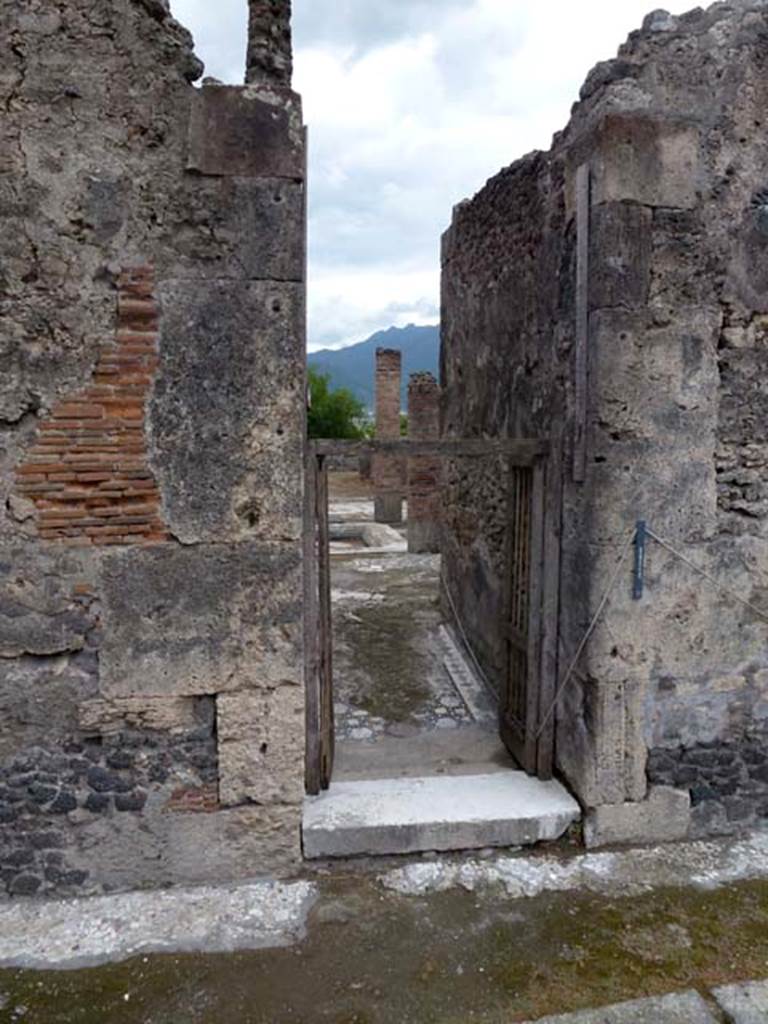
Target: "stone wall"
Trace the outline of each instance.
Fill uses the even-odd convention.
[[[105,889],[236,878],[290,870],[298,861],[304,749],[302,666],[301,466],[304,429],[304,141],[300,101],[290,89],[289,3],[253,14],[249,86],[191,85],[203,72],[187,32],[173,20],[163,0],[70,0],[53,8],[40,0],[2,0],[0,7],[2,142],[0,149],[0,353],[0,889],[14,894]]]
[[[764,4],[745,0],[675,17],[655,11],[612,59],[591,71],[567,129],[555,138],[551,152],[533,154],[496,176],[471,202],[458,207],[444,247],[444,434],[549,437],[564,482],[559,664],[562,672],[599,605],[638,517],[721,584],[765,611],[768,573],[764,380],[768,358],[765,324],[768,247],[765,219],[766,14]],[[558,765],[587,808],[627,806],[614,820],[647,820],[650,840],[660,798],[646,802],[650,787],[674,785],[692,798],[691,819],[685,802],[674,800],[680,828],[699,834],[731,830],[766,812],[764,767],[757,755],[766,726],[766,621],[706,581],[672,552],[651,542],[644,598],[632,601],[631,557],[625,560],[601,622],[558,709]],[[468,628],[491,676],[500,672],[503,506],[495,469],[453,466],[448,503],[454,510],[446,535],[447,568]],[[574,480],[572,446],[579,432],[575,353],[577,258],[576,196],[579,168],[589,171],[587,445],[586,481]]]

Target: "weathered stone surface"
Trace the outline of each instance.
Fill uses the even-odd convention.
[[[697,194],[701,187],[699,126],[679,116],[667,120],[638,113],[609,115],[598,124],[592,143],[592,204],[632,201],[650,207],[690,209],[697,204]]]
[[[207,85],[195,95],[190,123],[188,167],[204,175],[304,179],[304,136],[302,123],[301,102],[297,95],[283,89],[275,91],[254,86],[246,89],[220,85]]]
[[[303,733],[304,695],[301,686],[284,685],[273,691],[222,694],[217,699],[217,729],[219,744],[219,793],[222,806],[235,806],[248,803],[263,805],[301,803],[304,791],[304,746]]]
[[[304,141],[300,100],[290,89],[289,4],[263,6],[253,28],[250,65],[266,73],[249,87],[191,87],[202,70],[188,32],[171,17],[168,0],[72,0],[52,13],[40,0],[0,3],[0,142],[0,309],[4,323],[0,345],[0,820],[0,882],[13,897],[266,873],[295,861],[300,837],[296,813],[255,809],[245,825],[235,813],[220,821],[213,697],[238,685],[264,692],[301,679],[300,509],[304,415]],[[156,517],[161,491],[171,519],[169,533]],[[53,829],[62,839],[54,848],[44,839]]]
[[[713,994],[719,1005],[727,1015],[732,1024],[762,1024],[768,1016],[768,982],[754,982],[722,987],[713,990]]]
[[[677,19],[658,11],[623,45],[617,59],[594,68],[566,129],[555,137],[551,152],[529,155],[491,179],[472,200],[458,205],[443,243],[442,326],[443,436],[541,436],[552,441],[550,471],[564,476],[559,625],[560,673],[565,670],[599,608],[601,615],[560,701],[556,749],[560,767],[586,806],[636,804],[645,795],[647,750],[668,752],[676,764],[652,780],[692,792],[694,832],[734,830],[766,813],[759,765],[750,773],[741,753],[764,723],[765,623],[727,594],[723,587],[762,608],[768,575],[768,463],[760,425],[765,421],[766,327],[766,140],[752,129],[767,104],[762,5],[715,4]],[[460,618],[488,678],[502,691],[505,685],[506,479],[502,464],[447,466],[443,547],[444,571]],[[583,484],[573,481],[573,443],[583,429],[577,421],[575,359],[577,258],[576,175],[581,167],[590,171],[588,271],[587,473]],[[680,554],[649,543],[643,598],[633,602],[631,550],[617,573],[617,557],[641,517]],[[709,744],[734,755],[738,770],[689,764],[684,753]]]
[[[680,790],[658,786],[651,789],[646,801],[616,805],[604,805],[590,810],[585,821],[585,840],[587,847],[592,848],[616,844],[637,844],[676,841],[686,838],[690,829],[690,798],[688,793]]]
[[[697,992],[691,991],[673,995],[643,999],[598,1009],[581,1011],[576,1013],[540,1018],[537,1024],[716,1024],[717,1019],[705,1000]]]
[[[79,708],[79,725],[84,732],[103,734],[118,733],[125,728],[152,729],[168,732],[184,732],[204,725],[208,717],[205,699],[185,697],[127,697],[111,700],[98,699],[84,702]],[[213,714],[212,702],[209,710]]]
[[[302,440],[304,416],[304,395],[301,376],[303,299],[301,285],[278,283],[250,283],[239,285],[218,281],[211,284],[172,282],[162,288],[161,362],[152,400],[150,430],[151,458],[161,489],[165,519],[173,535],[186,544],[261,539],[298,541],[301,535]]]
[[[301,578],[299,554],[255,544],[161,548],[121,551],[105,557],[102,568],[103,617],[104,639],[100,655],[101,689],[108,697],[205,695],[253,686],[264,689],[301,680]]]
[[[246,78],[249,83],[273,86],[291,86],[292,64],[291,0],[249,0],[249,16],[248,45],[246,63]]]

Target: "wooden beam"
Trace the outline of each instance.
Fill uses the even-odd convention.
[[[318,795],[321,790],[320,759],[320,695],[319,632],[319,594],[317,542],[317,459],[309,452],[305,462],[303,560],[304,582],[304,649],[306,732],[305,777],[306,792],[310,795]]]
[[[318,460],[317,494],[319,600],[320,692],[319,715],[320,719],[320,784],[322,789],[328,789],[331,781],[335,752],[335,732],[333,686],[331,578],[328,475],[327,460],[321,456]]]
[[[405,458],[424,456],[452,458],[470,457],[474,458],[502,456],[510,460],[511,464],[517,466],[530,466],[549,453],[549,443],[545,441],[524,439],[479,439],[416,441],[408,440],[366,441],[311,440],[308,447],[315,455],[329,457],[337,456],[360,457],[380,454],[401,456]]]
[[[577,241],[575,352],[574,377],[574,406],[573,480],[582,483],[586,477],[587,447],[588,385],[589,299],[589,246],[590,224],[590,170],[586,163],[578,168],[576,176],[576,219]]]

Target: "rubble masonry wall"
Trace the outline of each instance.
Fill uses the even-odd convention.
[[[457,208],[443,248],[443,435],[549,437],[564,481],[560,665],[564,671],[613,574],[618,553],[640,517],[680,552],[758,608],[768,610],[768,445],[765,432],[768,359],[768,207],[765,114],[768,91],[768,8],[762,2],[721,3],[678,17],[655,11],[612,59],[591,71],[569,124],[548,153],[534,153],[501,172],[473,199]],[[631,557],[558,712],[557,765],[587,808],[617,808],[648,823],[646,836],[653,839],[654,817],[645,801],[650,787],[676,788],[686,799],[669,794],[679,833],[706,834],[732,831],[768,814],[768,654],[765,621],[712,586],[664,548],[650,544],[644,599],[631,601]],[[501,686],[500,628],[504,497],[502,467],[453,465],[449,477],[444,555],[453,593],[487,672]],[[576,275],[575,178],[582,164],[591,169],[587,482],[573,481],[575,279]]]

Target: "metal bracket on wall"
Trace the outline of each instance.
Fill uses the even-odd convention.
[[[633,599],[637,601],[642,599],[644,593],[646,548],[648,533],[646,520],[639,520],[637,523],[635,539],[634,584],[633,585]]]

